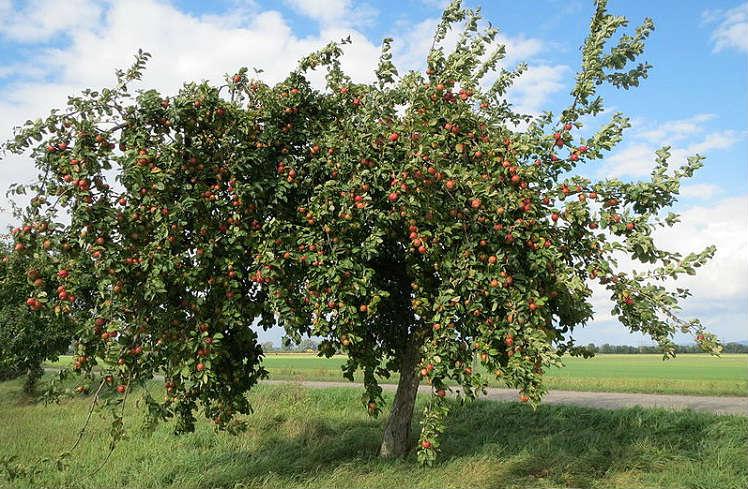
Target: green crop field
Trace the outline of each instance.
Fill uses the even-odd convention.
[[[116,448],[108,462],[98,471],[107,454],[106,421],[95,415],[78,449],[65,459],[63,471],[54,466],[55,458],[72,445],[84,420],[90,398],[77,398],[49,406],[34,402],[20,394],[21,381],[0,383],[0,462],[0,487],[30,488],[174,488],[395,487],[454,487],[537,488],[560,487],[597,488],[702,488],[743,489],[748,486],[748,466],[745,449],[748,444],[748,418],[683,411],[636,409],[609,410],[543,405],[536,411],[518,403],[479,401],[453,407],[447,423],[442,456],[434,467],[420,467],[412,454],[402,460],[384,461],[376,457],[383,419],[370,419],[360,405],[359,391],[348,389],[305,389],[299,386],[259,386],[249,394],[256,412],[247,417],[248,431],[236,436],[213,432],[208,422],[200,421],[195,434],[172,436],[170,424],[161,424],[150,438],[139,432],[140,412],[132,403],[126,415],[126,426],[134,432]],[[35,472],[31,481],[22,473]]]
[[[591,359],[565,358],[565,368],[550,370],[547,375],[548,384],[551,389],[564,390],[712,395],[748,396],[748,354],[726,354],[716,358],[705,354],[683,354],[674,359],[663,361],[661,355],[641,354],[601,354]],[[329,359],[303,353],[269,353],[263,363],[269,371],[271,380],[310,380],[343,381],[340,368],[345,362],[345,357],[337,356]],[[55,365],[69,365],[71,357],[62,357]],[[503,386],[491,376],[491,385]],[[394,377],[383,381],[390,382],[397,381]]]

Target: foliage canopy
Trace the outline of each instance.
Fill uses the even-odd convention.
[[[122,404],[130,387],[163,372],[165,398],[146,397],[152,420],[178,418],[177,431],[192,430],[198,404],[220,428],[236,428],[235,415],[251,411],[245,393],[266,374],[253,322],[265,329],[279,324],[296,342],[309,335],[321,337],[320,354],[347,353],[346,378],[363,371],[364,404],[374,416],[381,410],[380,376],[413,368],[434,388],[423,419],[420,456],[428,462],[437,454],[448,380],[459,384],[465,397],[478,395],[485,381],[471,367],[475,356],[506,383],[520,389],[520,399],[535,405],[543,394],[542,374],[565,354],[586,355],[573,341],[572,330],[592,318],[590,281],[597,281],[609,290],[615,313],[625,327],[651,335],[669,353],[675,331],[693,332],[704,349],[719,348],[697,321],[682,322],[672,314],[688,291],[667,289],[662,280],[693,272],[713,254],[713,248],[685,256],[656,248],[651,235],[656,227],[676,224],[677,215],[659,216],[675,200],[680,184],[703,164],[699,155],[671,172],[667,147],[660,150],[651,178],[645,181],[595,180],[580,175],[582,164],[601,158],[619,142],[629,120],[616,112],[591,135],[583,136],[582,125],[604,110],[598,90],[604,84],[627,89],[646,77],[650,65],[636,62],[653,27],[651,20],[612,41],[627,19],[609,14],[600,0],[593,16],[569,106],[558,116],[548,113],[533,117],[515,113],[504,95],[525,67],[503,68],[504,46],[495,46],[496,30],[479,23],[479,13],[454,2],[445,10],[427,59],[427,71],[399,75],[392,61],[390,39],[385,40],[373,84],[354,83],[344,72],[339,61],[347,40],[331,44],[301,60],[285,80],[273,86],[249,78],[246,68],[226,77],[225,84],[188,83],[175,95],[128,88],[140,77],[149,54],[140,52],[132,69],[119,73],[116,86],[71,97],[66,108],[22,127],[5,149],[19,153],[29,150],[42,173],[37,183],[12,189],[34,195],[14,236],[15,253],[42,262],[43,282],[30,293],[42,315],[70,315],[75,320],[76,366],[88,381],[124,394],[108,402],[114,408]],[[648,265],[643,272],[619,272],[616,258],[623,256]],[[456,25],[462,28],[454,51],[442,47],[448,32]],[[314,69],[325,70],[324,88],[314,88],[307,75]]]

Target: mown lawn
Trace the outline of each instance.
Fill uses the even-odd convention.
[[[535,412],[523,404],[480,401],[453,407],[443,445],[443,456],[433,468],[420,467],[412,454],[403,460],[383,461],[376,457],[383,421],[370,419],[360,405],[359,391],[352,389],[308,390],[295,385],[277,386],[264,385],[251,392],[255,413],[247,417],[248,431],[236,436],[213,432],[209,424],[201,421],[195,434],[172,436],[170,425],[161,425],[150,438],[138,432],[140,418],[132,403],[126,425],[136,430],[117,448],[103,469],[91,476],[107,454],[106,422],[96,417],[78,450],[69,458],[63,471],[46,462],[38,462],[33,482],[21,477],[10,482],[4,469],[0,487],[40,488],[169,488],[404,487],[454,487],[535,488],[562,487],[595,488],[664,488],[745,489],[748,485],[748,418],[683,411],[628,409],[612,411],[566,406],[543,405]],[[53,458],[72,445],[85,416],[88,398],[71,399],[58,406],[45,406],[20,395],[20,381],[0,383],[0,457],[17,456],[10,469],[18,463],[27,467],[44,458]]]
[[[590,359],[565,358],[566,367],[549,371],[546,377],[550,389],[563,390],[708,395],[748,396],[748,354],[726,354],[716,358],[705,354],[683,354],[672,360],[663,361],[661,355],[647,355],[602,354]],[[320,358],[312,354],[279,354],[269,353],[263,362],[270,373],[270,378],[276,380],[313,380],[342,381],[340,368],[346,357],[337,356],[330,359]],[[69,365],[71,357],[63,357],[54,365]],[[492,386],[504,385],[491,377]],[[383,381],[394,382],[397,376]]]

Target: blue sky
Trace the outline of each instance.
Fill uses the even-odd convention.
[[[395,37],[395,61],[402,70],[421,67],[443,4],[440,0],[360,1],[350,0],[223,0],[207,2],[199,0],[65,0],[0,1],[0,139],[10,135],[12,126],[63,104],[66,95],[86,87],[109,85],[115,68],[128,65],[138,47],[154,54],[143,85],[173,92],[184,80],[217,79],[241,66],[261,67],[268,82],[280,80],[302,55],[328,42],[350,34],[355,42],[348,49],[344,64],[355,80],[370,80],[382,37]],[[748,89],[748,1],[670,1],[609,0],[610,11],[627,16],[635,26],[645,17],[653,17],[656,26],[644,57],[655,67],[639,89],[603,92],[609,109],[625,112],[633,122],[625,141],[603,161],[586,167],[584,171],[596,177],[641,178],[649,174],[654,150],[665,143],[673,146],[673,166],[695,151],[707,156],[705,168],[684,187],[677,209],[684,214],[682,226],[657,236],[660,245],[688,252],[715,243],[719,249],[714,261],[697,276],[686,281],[695,294],[685,307],[684,316],[698,315],[725,340],[748,339]],[[565,106],[579,59],[579,50],[593,9],[592,0],[537,0],[530,2],[499,0],[468,0],[467,6],[482,6],[484,17],[500,29],[509,50],[508,65],[527,60],[530,68],[508,98],[523,111],[555,110]],[[627,333],[608,315],[605,297],[595,295],[597,319],[578,335],[585,342],[638,343],[645,340]],[[26,158],[12,158],[0,162],[0,187],[32,178],[35,170]],[[0,226],[11,222],[7,213],[0,213]]]

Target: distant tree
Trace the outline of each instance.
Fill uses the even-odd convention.
[[[307,338],[302,340],[299,344],[297,349],[301,352],[305,352],[309,351],[316,352],[318,348],[318,343],[310,338]]]
[[[724,345],[724,352],[729,353],[748,353],[748,344],[744,344],[733,342],[729,342]]]
[[[263,351],[267,353],[268,352],[272,352],[276,350],[272,341],[266,341],[268,342],[263,342],[261,345]]]
[[[56,360],[59,355],[66,352],[74,336],[74,322],[71,315],[63,314],[59,311],[50,315],[36,314],[49,300],[43,292],[47,287],[47,281],[43,278],[50,261],[47,252],[30,255],[11,252],[11,246],[5,238],[0,243],[0,381],[25,375],[24,390],[28,393],[32,393],[43,372],[42,363],[46,360]],[[23,231],[19,229],[15,233]]]

